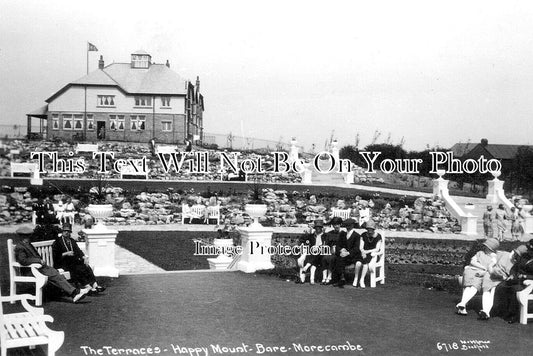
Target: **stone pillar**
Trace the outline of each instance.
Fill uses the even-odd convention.
[[[94,272],[95,276],[118,277],[119,275],[119,271],[115,266],[115,241],[118,231],[106,228],[105,226],[100,228],[85,229],[81,230],[86,234],[86,251],[89,258],[89,264]]]
[[[448,185],[449,181],[442,178],[446,171],[442,170],[438,170],[437,173],[439,177],[440,178],[434,179],[433,180],[433,195],[443,199],[443,195],[447,195],[449,191],[448,190]]]
[[[231,263],[233,259],[226,254],[222,253],[216,258],[207,258],[209,265],[210,269],[217,270],[226,270]],[[229,247],[233,246],[233,239],[214,239],[213,245],[221,248],[225,247]]]
[[[299,158],[299,148],[296,146],[297,142],[295,138],[294,137],[291,141],[291,145],[289,155],[289,162],[296,162]]]
[[[32,172],[32,177],[30,180],[30,184],[33,185],[43,185],[43,180],[44,179],[40,178],[39,169],[36,163],[35,167],[36,166],[34,170]]]
[[[271,257],[267,250],[271,245],[273,230],[262,226],[250,226],[237,229],[241,235],[243,251],[237,266],[238,269],[246,273],[252,273],[258,270],[270,269],[275,268],[271,261]]]
[[[494,177],[494,179],[488,181],[488,192],[486,198],[489,202],[493,204],[497,204],[499,201],[499,192],[504,193],[503,187],[504,181],[498,179],[499,175],[500,177],[501,172],[497,171],[499,172],[491,172]]]
[[[331,154],[337,164],[336,168],[339,169],[340,167],[340,163],[339,159],[340,159],[339,155],[339,151],[338,144],[337,140],[334,140],[331,144]]]
[[[354,173],[355,172],[351,171],[344,174],[344,179],[346,184],[353,184],[354,182]]]
[[[303,172],[300,173],[302,178],[302,183],[305,184],[312,184],[312,171],[310,168],[310,163],[303,163]]]

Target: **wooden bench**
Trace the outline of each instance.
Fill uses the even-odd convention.
[[[135,170],[135,168],[129,165],[122,168],[120,172],[121,176],[121,179],[137,179],[141,178],[144,179],[148,179],[148,175],[149,171],[143,172],[139,167],[139,170]]]
[[[194,219],[202,219],[202,221],[205,217],[206,208],[204,205],[198,204],[194,205],[190,207],[186,204],[182,204],[182,224],[185,224],[185,219],[189,218],[189,223],[192,223],[193,218]]]
[[[527,324],[527,320],[533,317],[533,313],[528,313],[528,307],[529,301],[533,301],[533,280],[527,280],[523,282],[527,287],[521,291],[516,293],[516,295],[520,305],[520,324]]]
[[[78,143],[76,149],[75,147],[75,151],[76,153],[83,152],[98,152],[98,144],[84,144]]]
[[[332,208],[331,211],[331,218],[335,217],[339,217],[343,219],[344,220],[348,219],[350,216],[351,209],[344,209]]]
[[[26,174],[32,177],[36,175],[36,173],[38,177],[38,164],[36,163],[19,163],[11,162],[11,177],[15,177],[15,174]]]
[[[210,220],[216,220],[216,224],[219,225],[220,221],[220,206],[218,205],[214,206],[209,206],[205,209],[207,209],[207,214],[206,221],[205,221],[208,225]]]
[[[178,149],[177,146],[168,145],[164,146],[158,145],[155,148],[155,152],[156,154],[161,153],[166,153],[171,154],[177,152]]]
[[[7,356],[7,349],[29,346],[30,349],[34,349],[36,345],[48,345],[48,356],[53,356],[64,342],[64,332],[50,330],[45,323],[54,321],[50,315],[44,315],[44,310],[41,308],[35,308],[28,303],[29,298],[33,300],[36,298],[28,294],[20,295],[16,296],[2,297],[0,289],[0,344],[1,356]],[[25,311],[16,313],[4,314],[2,303],[7,302],[13,303],[20,300]]]
[[[15,260],[15,246],[12,240],[8,238],[7,242],[8,248],[8,257],[10,280],[10,296],[13,297],[16,295],[16,283],[34,283],[36,290],[35,302],[36,306],[41,306],[42,302],[43,288],[46,284],[48,277],[38,271],[38,264],[32,264],[28,266],[23,266]],[[49,240],[45,241],[31,243],[36,249],[48,266],[54,267],[52,247],[54,240]],[[70,279],[70,272],[59,269],[58,270],[66,279]],[[31,275],[23,273],[23,269],[31,269]]]
[[[369,269],[368,273],[370,280],[370,287],[375,288],[378,281],[381,285],[385,283],[385,240],[386,239],[382,238],[379,251],[374,255],[376,259],[373,259],[369,265]],[[355,269],[355,264],[352,264],[346,267],[348,269]]]

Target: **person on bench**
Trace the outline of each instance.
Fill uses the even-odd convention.
[[[463,291],[461,301],[456,306],[456,313],[460,315],[467,315],[466,306],[467,304],[482,288],[484,277],[491,265],[495,264],[496,260],[496,251],[499,247],[499,241],[494,238],[488,238],[483,244],[483,249],[477,252],[471,259],[469,264],[464,269],[462,281]]]
[[[494,303],[494,296],[496,287],[501,283],[513,279],[513,275],[512,270],[514,269],[514,265],[518,262],[523,251],[522,249],[518,248],[510,252],[504,251],[497,251],[496,263],[489,265],[488,272],[484,275],[482,285],[483,292],[482,297],[482,309],[479,314],[479,320],[489,320],[491,311]]]
[[[310,284],[315,284],[315,279],[316,269],[320,267],[322,256],[316,254],[308,253],[303,255],[298,259],[299,273],[299,281],[297,280],[298,283],[305,283],[305,273],[310,269]],[[323,232],[324,228],[324,224],[322,220],[315,220],[313,226],[314,224],[314,230],[312,235],[305,236],[305,240],[304,244],[310,248],[322,246],[324,241],[324,236]]]
[[[332,278],[332,274],[335,267],[336,255],[336,248],[341,230],[340,230],[342,223],[342,218],[338,217],[333,217],[329,223],[333,228],[333,229],[325,234],[325,239],[324,244],[330,247],[331,254],[322,256],[322,262],[323,272],[322,285],[327,285],[331,283]]]
[[[98,293],[103,292],[106,288],[99,286],[92,270],[88,264],[88,259],[80,249],[78,246],[76,241],[71,237],[72,229],[70,224],[64,223],[62,229],[62,234],[56,238],[52,246],[53,256],[56,266],[70,272],[72,281],[88,289],[93,293]]]
[[[527,245],[520,245],[515,250],[515,252],[519,257],[512,271],[512,278],[509,279],[499,287],[502,296],[501,301],[506,312],[504,319],[510,324],[514,323],[519,321],[519,312],[520,306],[517,297],[517,293],[520,293],[526,286],[522,283],[526,280],[533,279],[533,251],[528,249]]]
[[[358,265],[360,269],[361,265],[356,262],[362,262],[362,257],[360,249],[360,235],[354,230],[357,223],[354,219],[350,218],[345,220],[343,224],[346,228],[347,231],[340,231],[336,252],[336,258],[335,269],[333,278],[334,282],[333,285],[337,286],[340,288],[344,288],[345,283],[345,267],[355,262],[357,276],[359,274]]]
[[[366,233],[365,231],[361,236],[360,248],[362,257],[362,262],[356,262],[356,273],[354,279],[353,286],[357,287],[358,278],[359,276],[358,274],[359,268],[357,268],[357,264],[362,264],[362,270],[360,282],[360,287],[365,289],[365,279],[366,275],[369,270],[374,268],[377,253],[380,249],[383,242],[382,236],[375,231],[375,225],[374,221],[370,220],[365,223]]]
[[[91,289],[78,289],[68,282],[64,276],[59,273],[55,268],[48,266],[31,243],[31,239],[33,235],[33,229],[26,227],[21,227],[16,232],[22,239],[15,247],[15,258],[21,265],[26,266],[33,264],[40,264],[38,271],[48,277],[49,282],[60,289],[69,296],[72,297],[72,302],[76,303],[85,297],[90,290]]]

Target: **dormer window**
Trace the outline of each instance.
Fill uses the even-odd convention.
[[[145,69],[149,68],[149,67],[151,63],[151,56],[148,54],[143,52],[142,50],[131,55],[131,67],[134,68],[140,68]]]

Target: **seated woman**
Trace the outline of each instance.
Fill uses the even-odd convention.
[[[354,279],[353,286],[356,287],[359,279],[359,269],[357,264],[362,265],[362,269],[360,283],[360,288],[365,288],[365,277],[369,270],[373,271],[375,267],[376,256],[380,249],[383,242],[382,236],[375,231],[375,225],[374,221],[370,220],[365,223],[366,232],[361,235],[360,248],[363,259],[362,262],[358,261],[355,269],[356,273]]]
[[[71,238],[72,229],[70,224],[65,223],[62,230],[62,234],[56,238],[52,246],[54,260],[56,268],[62,268],[65,270],[70,272],[72,281],[86,288],[90,288],[91,292],[103,292],[106,288],[99,286],[92,270],[88,265],[88,259],[80,249],[75,240]]]
[[[509,312],[505,317],[511,323],[515,321],[515,313],[512,313],[519,307],[515,293],[520,290],[516,282],[520,281],[520,273],[523,267],[523,259],[521,258],[527,254],[527,247],[522,245],[515,248],[512,252],[498,251],[497,254],[496,264],[489,266],[488,274],[485,274],[483,282],[482,309],[479,315],[479,319],[486,320],[490,319],[490,314],[494,301],[495,289],[500,283],[505,282],[503,285],[507,307]]]
[[[499,240],[492,238],[488,238],[483,244],[483,249],[477,252],[471,259],[469,264],[464,269],[462,281],[463,291],[461,301],[456,306],[456,313],[460,315],[467,315],[466,306],[467,304],[482,288],[484,277],[490,267],[496,263],[496,251],[499,247]]]
[[[338,217],[333,217],[329,223],[334,229],[325,234],[325,239],[324,244],[330,247],[330,254],[323,255],[322,258],[321,264],[323,268],[322,275],[323,273],[321,285],[325,285],[330,284],[332,279],[332,274],[335,267],[336,254],[336,247],[339,239],[341,224],[342,226],[342,218]]]
[[[73,205],[72,200],[69,196],[64,204],[63,220],[62,223],[68,223],[72,225],[74,224],[75,210],[74,203]]]
[[[297,280],[297,283],[305,283],[305,273],[310,269],[310,284],[315,284],[315,275],[317,267],[320,267],[322,258],[322,255],[311,252],[309,253],[305,253],[298,259],[299,275],[299,280]],[[307,246],[310,249],[314,247],[318,248],[323,245],[324,241],[324,237],[323,230],[324,224],[322,220],[315,220],[314,225],[314,231],[312,235],[306,235],[304,238],[303,244]]]

